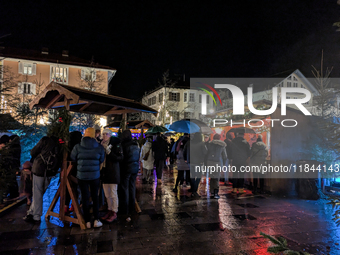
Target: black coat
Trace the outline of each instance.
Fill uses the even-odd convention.
[[[123,155],[124,157],[121,163],[121,170],[122,174],[131,174],[138,173],[139,169],[139,164],[140,150],[136,141],[135,141],[131,139],[127,139],[129,140],[122,141]]]
[[[154,154],[155,161],[164,160],[166,159],[168,152],[168,147],[167,143],[162,137],[158,136],[157,136],[156,140],[153,142],[152,146],[152,150]]]
[[[120,166],[119,161],[120,163],[123,159],[123,152],[122,147],[120,141],[120,139],[115,137],[111,137],[110,140],[109,145],[112,145],[110,154],[106,154],[105,167],[102,168],[101,173],[101,180],[106,184],[120,184]]]

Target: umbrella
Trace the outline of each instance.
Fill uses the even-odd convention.
[[[177,121],[170,125],[169,129],[170,129],[177,132],[186,133],[194,133],[199,132],[207,134],[211,134],[212,132],[211,128],[204,123],[204,122],[194,119],[184,119]]]
[[[149,128],[147,132],[144,133],[147,134],[152,134],[160,132],[164,132],[168,131],[168,129],[164,127],[160,126],[156,126]]]
[[[236,134],[237,133],[250,133],[255,134],[255,131],[253,129],[244,127],[240,127],[238,128],[233,128],[228,131],[229,132],[227,133],[232,132]]]

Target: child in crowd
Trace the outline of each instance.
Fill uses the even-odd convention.
[[[22,166],[20,186],[20,196],[26,196],[27,200],[27,205],[31,205],[32,195],[32,175],[31,170],[32,166],[31,162],[27,161]]]

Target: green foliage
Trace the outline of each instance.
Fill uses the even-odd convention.
[[[333,215],[332,214],[333,218],[332,219],[334,220],[337,226],[339,226],[340,224],[340,201],[339,197],[330,196],[329,195],[328,200],[330,202],[326,203],[332,205],[333,211],[335,208],[335,211]]]
[[[47,134],[49,136],[54,136],[62,140],[59,141],[62,143],[62,148],[67,151],[68,149],[65,142],[69,140],[69,129],[71,121],[71,116],[66,108],[62,108],[58,110],[55,110],[55,114],[53,116],[51,120],[51,123],[48,127]]]
[[[281,253],[289,255],[310,255],[310,254],[306,252],[296,251],[290,250],[287,245],[287,241],[285,238],[281,237],[274,238],[276,237],[269,235],[268,235],[262,232],[260,232],[260,236],[261,235],[272,242],[272,243],[276,245],[277,246],[268,247],[267,251],[274,254],[278,254]]]

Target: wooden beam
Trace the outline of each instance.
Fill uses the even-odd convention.
[[[30,109],[32,109],[37,105],[38,105],[41,99],[46,97],[47,93],[52,91],[56,91],[59,95],[66,96],[64,97],[70,100],[73,100],[73,102],[78,103],[79,99],[79,96],[72,92],[66,89],[59,84],[55,82],[52,82],[48,85],[47,85],[45,89],[35,97],[29,105]]]
[[[90,105],[94,102],[90,101],[89,102],[80,108],[79,111],[80,112],[84,111],[84,110],[90,106]]]
[[[59,100],[60,100],[60,98],[64,95],[60,95],[60,94],[56,96],[46,105],[46,107],[44,108],[49,109]]]
[[[110,115],[110,111],[111,112],[118,109],[118,106],[114,106],[114,107],[110,109],[110,110],[103,114],[105,115],[108,114],[106,115]]]
[[[87,104],[88,102],[89,101],[79,100],[78,102],[74,102],[72,99],[70,102],[70,105],[77,104]],[[53,108],[56,108],[65,106],[65,103],[63,102],[57,102],[59,103],[55,103],[53,106]]]

